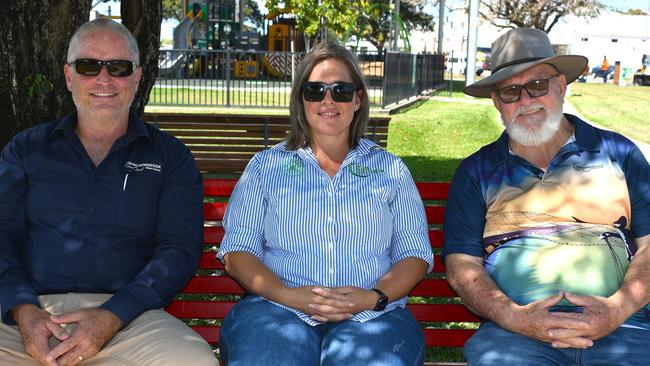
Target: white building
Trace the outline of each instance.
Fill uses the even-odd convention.
[[[616,61],[620,62],[622,68],[628,68],[634,71],[642,67],[641,61],[643,54],[650,54],[650,16],[636,15],[626,15],[608,12],[603,12],[598,18],[583,18],[569,17],[565,20],[558,23],[548,35],[554,44],[569,44],[569,53],[588,56],[590,68],[600,65],[605,55],[610,64],[614,65]]]
[[[616,61],[620,62],[622,67],[635,71],[641,67],[641,59],[644,54],[650,54],[650,16],[640,15],[626,15],[603,10],[597,18],[580,18],[573,16],[563,18],[554,26],[549,34],[551,42],[564,52],[588,56],[590,68],[601,64],[604,55],[609,61],[610,65],[614,65]],[[446,10],[444,29],[443,50],[449,56],[453,50],[454,56],[458,61],[453,70],[459,70],[463,67],[467,53],[467,13],[463,5],[464,1],[447,0],[448,5],[453,11]],[[511,28],[497,28],[480,17],[477,39],[477,48],[489,48],[494,40]],[[433,51],[437,49],[437,31],[427,33],[413,32],[411,38],[413,52]],[[436,24],[440,23],[435,16]]]

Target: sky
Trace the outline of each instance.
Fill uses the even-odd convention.
[[[625,11],[629,9],[640,9],[650,14],[650,0],[600,0],[603,4],[614,7],[619,10]],[[112,0],[106,3],[101,2],[94,7],[92,11],[97,11],[103,14],[108,14],[109,8],[110,8],[111,15],[119,15],[120,9],[120,4],[119,0]],[[173,39],[173,30],[179,22],[175,20],[164,20],[161,26],[161,39]],[[264,6],[264,0],[255,0],[258,4],[262,13],[266,13],[266,8]],[[447,0],[447,5],[456,4],[460,4],[466,1],[464,0]],[[429,6],[426,9],[432,13],[432,15],[437,16],[437,8]],[[99,1],[97,0],[93,0],[93,5]]]

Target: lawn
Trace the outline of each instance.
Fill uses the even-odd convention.
[[[389,126],[388,150],[403,159],[416,181],[450,181],[461,160],[477,150],[482,146],[495,140],[500,134],[503,128],[497,118],[497,113],[491,104],[465,103],[466,99],[461,97],[448,102],[431,100],[419,103],[406,111],[393,115]]]
[[[650,135],[648,131],[650,124],[648,117],[650,113],[650,87],[635,87],[631,86],[623,87],[610,83],[606,84],[594,83],[572,83],[568,101],[583,115],[590,120],[598,124],[621,133],[629,137],[650,144]]]

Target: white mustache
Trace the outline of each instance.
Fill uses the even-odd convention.
[[[547,112],[545,106],[539,103],[530,103],[532,104],[519,106],[515,112],[515,117],[530,111],[541,108]]]

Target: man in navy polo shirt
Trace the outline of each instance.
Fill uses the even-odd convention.
[[[493,71],[491,76],[466,87],[464,92],[472,96],[490,98],[500,114],[506,130],[498,140],[484,147],[463,161],[453,179],[446,212],[444,257],[449,282],[467,307],[485,319],[480,328],[465,345],[464,353],[469,365],[647,365],[650,340],[650,167],[638,147],[620,134],[596,128],[574,116],[563,113],[562,105],[568,85],[583,72],[588,59],[577,55],[555,55],[546,33],[535,29],[516,28],[499,37],[492,46]]]
[[[130,108],[142,74],[136,40],[123,25],[106,18],[83,24],[71,38],[64,73],[76,106],[75,113],[21,132],[3,149],[0,159],[0,365],[75,365],[80,363],[98,365],[216,365],[216,360],[208,344],[187,326],[162,310],[195,273],[202,248],[202,180],[190,152],[180,141],[144,123]]]

